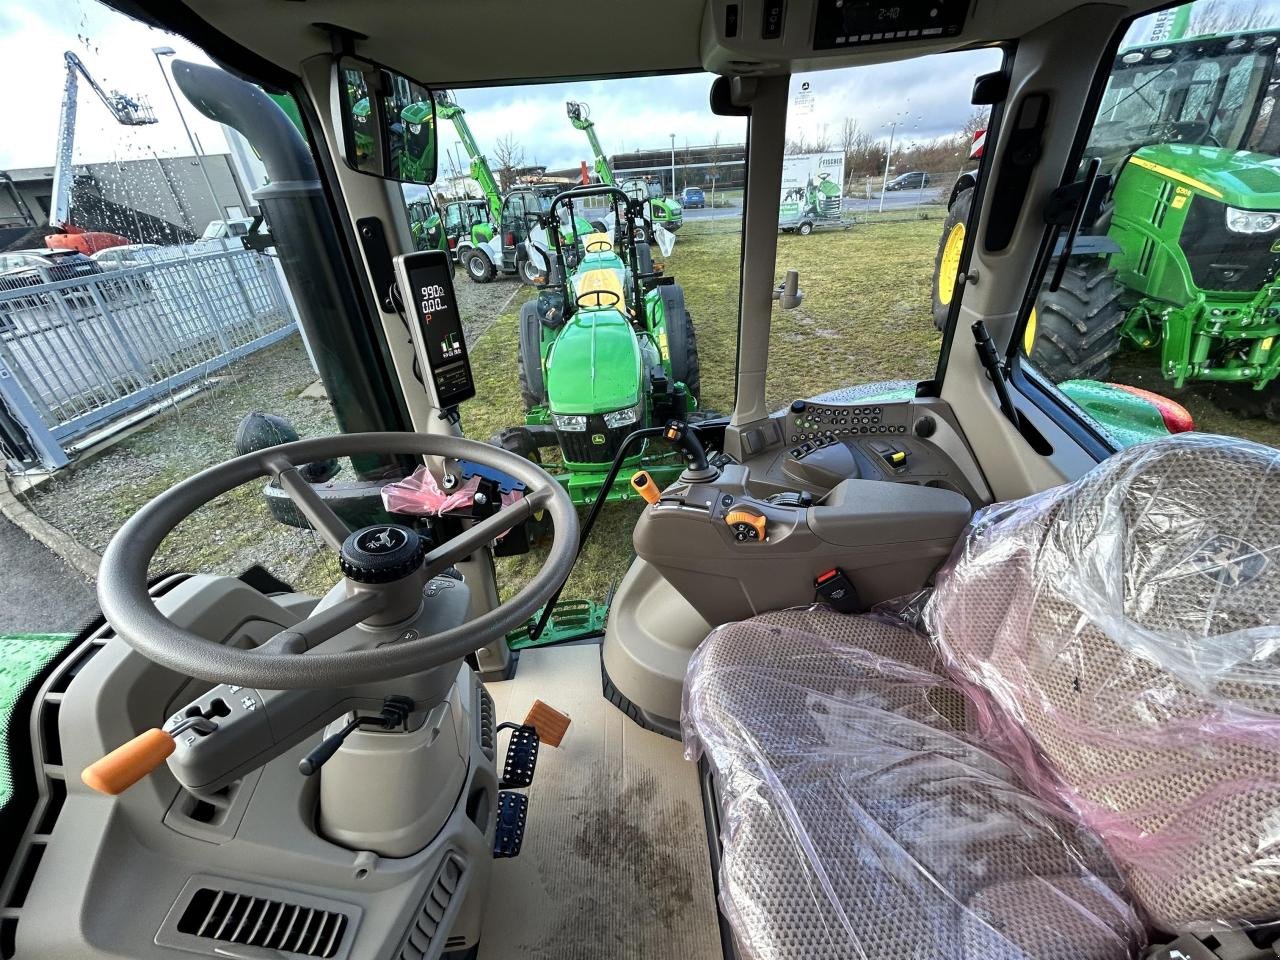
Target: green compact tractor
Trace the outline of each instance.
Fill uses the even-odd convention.
[[[1118,55],[1084,156],[1097,157],[1113,185],[1093,223],[1084,226],[1057,292],[1042,291],[1028,325],[1024,349],[1053,381],[1106,380],[1115,355],[1125,346],[1160,351],[1159,373],[1174,390],[1195,382],[1212,384],[1215,401],[1237,414],[1280,419],[1280,280],[1280,124],[1270,106],[1275,90],[1277,38],[1272,30],[1170,40],[1125,49]],[[954,192],[938,255],[935,317],[945,317],[955,282],[974,181],[963,179]]]
[[[674,239],[661,228],[645,222],[646,204],[611,186],[580,187],[559,194],[542,215],[530,242],[535,258],[548,277],[537,298],[526,303],[520,313],[518,373],[526,414],[525,424],[502,431],[493,442],[538,461],[540,448],[558,447],[565,470],[559,477],[577,505],[595,500],[624,439],[637,428],[688,417],[698,406],[700,387],[698,352],[694,329],[679,285],[655,269],[646,236],[654,232],[663,240]],[[623,476],[646,468],[661,488],[674,480],[684,465],[677,454],[641,445],[624,464]],[[605,232],[579,233],[576,206],[601,198],[610,205]],[[615,483],[607,496],[614,501],[637,496],[625,481]],[[562,227],[571,225],[567,241]]]
[[[648,202],[651,210],[650,222],[673,233],[683,224],[683,208],[675,199],[664,196],[661,185],[655,180],[644,177],[633,177],[617,181],[599,140],[587,104],[568,100],[566,107],[568,118],[575,128],[586,133],[593,155],[593,165],[601,184],[619,187],[629,198]]]
[[[466,264],[476,246],[490,240],[495,233],[487,200],[470,198],[446,203],[444,207],[443,225],[448,251],[457,263]]]
[[[411,233],[413,237],[415,249],[420,251],[431,250],[447,250],[446,238],[441,219],[432,196],[429,191],[424,198],[407,202],[406,207]]]

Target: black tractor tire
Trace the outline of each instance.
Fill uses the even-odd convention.
[[[494,266],[487,256],[482,251],[475,249],[466,262],[467,274],[473,282],[484,284],[493,280],[496,274]]]
[[[1225,411],[1243,419],[1264,418],[1274,422],[1280,422],[1280,383],[1274,381],[1260,391],[1254,390],[1249,384],[1217,384],[1210,393],[1215,404]]]
[[[934,325],[940,331],[945,329],[950,309],[950,300],[944,303],[941,294],[943,283],[951,283],[954,291],[954,275],[946,278],[942,277],[944,257],[947,251],[948,243],[957,227],[967,228],[974,190],[969,188],[958,193],[949,208],[939,240],[935,263],[932,297],[932,312]],[[956,235],[959,241],[963,242],[963,232]]]
[[[676,283],[660,287],[665,312],[668,352],[673,373],[676,379],[683,382],[690,397],[696,401],[700,398],[700,364],[695,329],[690,315],[685,306],[683,290]]]
[[[492,436],[489,443],[536,463],[542,463],[536,439],[533,434],[527,427],[519,426],[505,428]]]
[[[521,307],[519,318],[518,347],[518,377],[521,395],[526,411],[547,403],[546,388],[541,363],[540,345],[542,325],[536,300],[530,300]]]
[[[1082,257],[1069,262],[1058,291],[1051,293],[1046,288],[1041,291],[1036,308],[1037,323],[1030,353],[1031,360],[1041,372],[1055,383],[1076,379],[1107,380],[1112,360],[1121,348],[1121,329],[1126,316],[1121,300],[1123,289],[1107,260],[1099,257]]]
[[[808,221],[803,221],[798,227],[796,232],[802,236],[807,236],[813,233],[813,224]]]

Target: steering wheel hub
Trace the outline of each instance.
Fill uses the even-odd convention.
[[[414,530],[398,524],[381,524],[363,528],[352,533],[345,539],[340,550],[339,564],[344,576],[353,581],[368,584],[389,583],[411,575],[420,567],[428,548],[427,540]]]

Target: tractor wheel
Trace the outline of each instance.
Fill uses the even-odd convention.
[[[1259,392],[1246,384],[1218,384],[1212,391],[1211,395],[1214,403],[1225,411],[1244,419],[1265,418],[1274,422],[1280,422],[1280,384],[1273,382]]]
[[[476,283],[489,283],[496,274],[495,268],[487,256],[479,250],[474,250],[466,263],[468,276]]]
[[[940,331],[945,329],[951,304],[954,294],[972,201],[973,189],[969,188],[960,192],[954,199],[946,217],[936,256],[932,303],[934,325]]]
[[[530,286],[537,286],[544,282],[545,278],[542,271],[534,264],[531,258],[525,257],[520,263],[518,268],[521,281]]]
[[[1058,291],[1054,294],[1042,289],[1035,312],[1036,326],[1024,340],[1029,355],[1039,370],[1056,383],[1076,379],[1107,380],[1112,359],[1121,347],[1121,327],[1127,314],[1120,301],[1123,289],[1105,258],[1087,257],[1069,262]]]
[[[540,343],[541,339],[541,322],[538,312],[537,300],[531,300],[522,305],[519,317],[518,366],[518,377],[522,399],[526,410],[547,403],[546,390],[541,363]]]
[[[809,236],[813,231],[813,224],[808,221],[803,221],[797,229],[797,233],[802,236]]]
[[[507,427],[490,437],[490,444],[540,464],[541,460],[538,445],[533,434],[526,426]]]
[[[684,383],[689,394],[696,402],[700,397],[700,364],[695,331],[692,320],[685,306],[683,291],[677,284],[661,287],[665,314],[668,350],[672,371],[676,379]]]

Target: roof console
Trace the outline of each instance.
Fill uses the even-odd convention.
[[[959,35],[964,25],[970,0],[841,0],[817,0],[813,44],[813,50],[818,51],[916,39],[925,40],[946,38]]]

